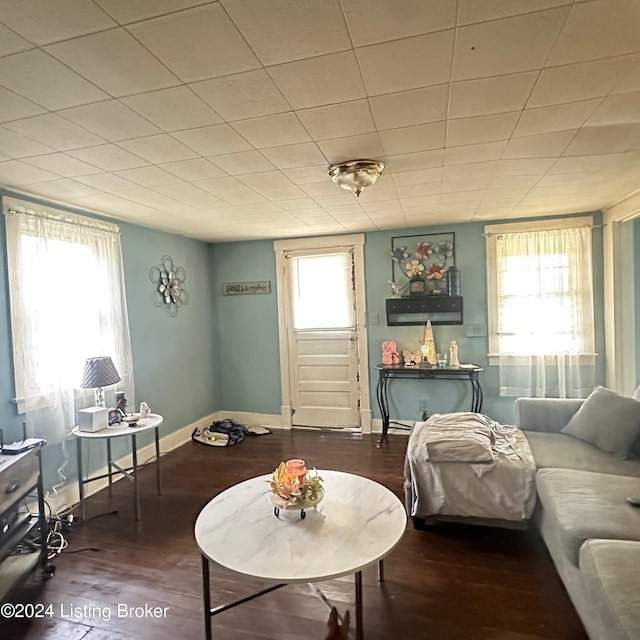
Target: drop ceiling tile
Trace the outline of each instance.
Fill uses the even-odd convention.
[[[379,133],[384,152],[388,155],[394,155],[443,148],[445,139],[445,121],[381,131]]]
[[[169,135],[165,134],[151,136],[124,141],[118,143],[122,148],[146,160],[152,164],[183,160],[197,157],[195,153],[180,142]]]
[[[0,122],[5,122],[25,118],[44,113],[45,109],[0,86]]]
[[[226,154],[248,150],[251,150],[251,145],[227,124],[220,124],[212,126],[184,131],[176,132],[172,135],[177,139],[201,155],[206,156],[210,156]]]
[[[529,96],[538,76],[538,72],[526,72],[522,73],[452,83],[449,105],[449,117],[455,118],[506,112],[518,110],[523,108]]]
[[[223,200],[215,196],[192,184],[186,183],[180,183],[173,185],[157,186],[155,190],[182,203],[198,208],[203,208],[209,213],[214,212],[217,214],[230,206]]]
[[[313,199],[304,197],[280,202],[279,206],[285,210],[295,212],[316,210],[320,208],[320,207]]]
[[[543,106],[578,101],[605,96],[612,90],[619,78],[632,69],[637,59],[634,55],[543,69],[538,82],[528,102],[527,107]]]
[[[395,0],[391,3],[387,0],[350,0],[343,6],[354,46],[363,46],[453,28],[456,21],[456,0]]]
[[[102,172],[104,173],[95,173],[91,175],[78,176],[76,179],[77,181],[100,190],[108,192],[116,192],[137,189],[139,185],[112,173]]]
[[[124,170],[115,172],[116,175],[133,182],[140,186],[149,187],[153,187],[179,183],[181,180],[174,175],[156,166],[150,166]]]
[[[305,128],[314,140],[320,140],[367,133],[372,132],[376,129],[367,100],[350,102],[298,111],[297,114]]]
[[[224,0],[222,4],[229,15],[260,60],[266,66],[351,49],[351,43],[341,9],[339,0],[329,0],[319,3],[314,0],[270,0],[267,4],[262,0]]]
[[[221,123],[222,119],[206,104],[187,87],[179,86],[122,98],[122,102],[161,129],[168,132],[206,126]]]
[[[266,189],[259,189],[259,192],[271,201],[277,202],[279,203],[284,201],[303,198],[305,195],[304,191],[295,185],[289,185],[291,186]]]
[[[585,172],[607,172],[612,171],[616,172],[628,167],[634,167],[636,170],[640,165],[640,152],[628,152],[622,153],[558,158],[552,167],[548,170],[549,175],[558,174],[571,174]]]
[[[375,160],[382,159],[384,153],[380,139],[377,133],[372,133],[355,136],[341,138],[319,142],[318,145],[329,162],[333,164],[355,159],[370,159]]]
[[[154,190],[143,188],[139,188],[133,190],[123,191],[120,196],[129,200],[167,212],[175,212],[178,205],[177,201]]]
[[[60,176],[19,161],[12,160],[0,163],[0,182],[5,186],[19,186],[38,183],[48,180],[56,180]]]
[[[57,150],[68,150],[101,144],[105,140],[83,128],[55,114],[47,114],[4,124],[6,128],[49,146]]]
[[[518,137],[571,129],[580,128],[603,100],[595,99],[546,107],[529,109],[524,110],[514,132],[514,137]]]
[[[312,183],[300,185],[302,189],[308,196],[313,197],[335,194],[335,189],[336,185],[325,172],[325,179],[321,182]]]
[[[453,66],[453,80],[461,80],[533,70],[542,68],[569,12],[569,6],[459,28],[457,33]]]
[[[578,132],[564,152],[564,156],[580,156],[624,152],[630,150],[634,144],[640,142],[640,123],[625,124],[602,126],[584,127]]]
[[[543,176],[556,161],[556,158],[551,158],[529,159],[507,159],[499,160],[496,164],[496,174],[505,175],[536,175]]]
[[[640,122],[640,91],[635,92],[613,95],[608,96],[598,107],[587,121],[585,126],[611,125],[618,124],[635,123]]]
[[[31,42],[41,45],[76,37],[118,26],[115,22],[91,0],[76,0],[72,3],[64,2],[52,2],[48,0],[24,0],[20,2],[9,2],[3,3],[2,12],[2,22]]]
[[[433,168],[442,166],[444,162],[444,150],[439,149],[434,151],[428,151],[390,156],[386,158],[387,162],[386,171],[391,173]]]
[[[506,141],[501,141],[472,145],[468,145],[449,148],[445,149],[444,161],[445,165],[462,164],[489,161],[499,159],[506,145]]]
[[[639,51],[638,34],[640,30],[640,14],[636,0],[599,0],[586,3],[579,3],[574,6],[556,43],[549,59],[549,64],[556,65],[572,63]]]
[[[219,3],[211,3],[206,5],[137,23],[129,26],[128,30],[181,79],[186,83],[258,68],[260,63]]]
[[[282,171],[292,182],[299,185],[322,182],[328,179],[328,167],[326,161],[321,164],[306,167],[286,169]]]
[[[368,96],[395,92],[450,82],[450,78],[454,39],[454,29],[356,49]]]
[[[96,2],[116,20],[121,24],[137,21],[154,17],[191,7],[195,5],[202,4],[202,0],[154,0],[150,3],[149,0],[96,0]]]
[[[509,141],[502,156],[504,159],[517,158],[544,158],[556,156],[560,156],[569,144],[576,133],[576,129],[558,132],[515,138]]]
[[[79,75],[44,52],[39,50],[33,50],[6,57],[0,59],[0,85],[5,87],[48,109],[55,110],[92,102],[108,98],[109,96]]]
[[[261,69],[198,82],[189,85],[199,96],[227,121],[240,120],[289,111],[291,108],[269,75]]]
[[[58,112],[61,116],[74,123],[83,127],[109,141],[116,141],[161,133],[160,129],[155,126],[115,99],[74,108]]]
[[[446,142],[447,146],[456,146],[496,141],[509,139],[520,116],[521,111],[515,112],[449,120],[447,124],[447,133]]]
[[[462,25],[493,20],[526,13],[534,11],[538,11],[555,7],[572,4],[572,0],[482,0],[482,3],[475,0],[459,0],[458,7],[458,25]]]
[[[436,86],[372,97],[369,100],[378,129],[389,129],[445,120],[447,116],[447,108],[449,92],[449,85],[445,84]]]
[[[356,207],[360,208],[357,202],[353,202],[357,199],[355,195],[342,189],[335,184],[336,193],[333,195],[315,197],[316,202],[328,212],[331,213],[331,209],[334,209],[335,207],[350,206],[354,208]]]
[[[92,187],[69,178],[64,178],[58,180],[50,181],[30,186],[29,190],[33,193],[51,198],[59,199],[85,197],[101,194],[101,191]]]
[[[292,182],[282,173],[279,171],[275,170],[273,171],[263,171],[243,176],[239,178],[240,181],[251,188],[261,191],[265,189],[288,188],[294,186]],[[304,197],[304,192],[298,197]]]
[[[198,182],[196,186],[207,191],[231,204],[237,205],[258,203],[259,202],[266,202],[266,198],[260,194],[247,187],[234,177],[226,177]]]
[[[0,147],[4,156],[15,158],[30,156],[35,156],[49,153],[55,150],[51,147],[41,144],[0,126]]]
[[[532,176],[522,175],[510,176],[498,175],[493,177],[486,187],[491,188],[515,188],[530,189],[540,181],[540,176]]]
[[[254,150],[228,154],[215,156],[211,158],[212,162],[229,174],[237,176],[252,173],[269,171],[275,168],[260,152]]]
[[[33,45],[19,36],[15,33],[0,23],[0,56],[5,56],[32,48]]]
[[[148,165],[146,161],[114,144],[107,144],[71,151],[70,155],[86,162],[106,171],[112,171],[138,167]]]
[[[441,181],[436,181],[423,184],[417,184],[398,187],[397,192],[400,198],[404,200],[407,200],[411,198],[419,198],[425,196],[429,196],[438,195],[441,191],[442,186]]]
[[[182,179],[188,181],[195,181],[226,176],[225,172],[204,158],[196,158],[187,160],[180,161],[161,164],[159,166]]]
[[[391,175],[395,185],[399,189],[406,186],[419,185],[425,183],[438,182],[442,179],[443,171],[443,167],[435,167],[428,169],[421,169],[410,171],[405,171],[392,174]]]
[[[145,48],[123,28],[119,28],[51,45],[46,47],[46,51],[113,96],[121,96],[173,86],[179,84],[179,80]]]
[[[93,166],[83,162],[64,153],[55,153],[27,158],[25,162],[31,165],[51,172],[64,177],[77,177],[95,173],[99,170]]]
[[[358,66],[353,51],[347,51],[269,67],[267,71],[293,109],[302,109],[364,98],[366,94]]]
[[[256,148],[261,148],[279,145],[287,145],[310,141],[310,137],[294,113],[287,113],[234,122],[231,126]]]
[[[620,93],[638,91],[640,90],[640,57],[634,56],[633,58],[638,60],[630,70],[624,72],[621,76],[612,93]]]
[[[318,148],[315,143],[302,143],[304,144],[289,145],[262,149],[262,153],[279,169],[289,169],[299,167],[308,167],[316,165],[324,160],[324,157]]]

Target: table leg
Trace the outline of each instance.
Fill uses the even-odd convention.
[[[383,582],[384,580],[384,562],[385,561],[381,560],[378,562],[377,577],[377,578],[379,582]]]
[[[477,376],[473,376],[470,380],[472,388],[472,402],[471,411],[476,413],[480,413],[482,409],[483,400],[483,396],[482,391],[479,380]]]
[[[107,453],[108,469],[108,479],[109,495],[112,496],[112,462],[111,441],[109,437],[106,440]]]
[[[159,429],[157,426],[155,429],[155,441],[156,463],[156,469],[157,491],[157,495],[161,495],[161,482],[160,459],[160,450]]]
[[[206,640],[211,640],[212,636],[211,619],[211,605],[210,582],[209,560],[202,554],[203,589],[203,600],[205,624],[205,636]]]
[[[83,472],[82,465],[82,445],[81,438],[76,438],[77,448],[77,465],[78,481],[79,499],[81,511],[81,518],[83,522],[86,518],[85,515],[84,492]]]
[[[388,404],[388,378],[384,372],[380,371],[377,387],[377,399],[381,414],[382,424],[382,435],[380,439],[377,443],[377,447],[381,448],[387,438],[387,435],[389,427],[390,418]]]
[[[136,434],[131,434],[132,442],[132,456],[134,480],[135,492],[135,518],[138,522],[141,520],[140,511],[139,481],[139,473],[137,461],[137,445]]]
[[[355,575],[356,613],[356,623],[355,636],[356,640],[363,640],[363,619],[362,596],[362,572],[358,571]]]

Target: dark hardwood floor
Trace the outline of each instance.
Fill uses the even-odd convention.
[[[117,508],[118,515],[105,515],[73,527],[68,552],[56,558],[56,576],[44,583],[31,582],[15,596],[14,601],[53,604],[54,617],[34,620],[0,620],[1,640],[163,640],[204,638],[200,557],[192,532],[198,511],[216,494],[241,480],[272,471],[280,460],[302,456],[310,465],[358,473],[384,484],[402,498],[402,473],[406,436],[392,435],[383,451],[375,448],[375,437],[313,431],[276,431],[271,435],[248,439],[233,448],[217,448],[189,443],[162,458],[163,496],[155,495],[155,467],[151,465],[142,470],[142,523],[133,520],[132,484],[123,480],[115,485],[112,499],[104,490],[87,500],[88,518]],[[444,524],[426,531],[416,531],[409,523],[403,542],[385,561],[385,583],[377,583],[375,568],[364,571],[364,622],[366,640],[586,640],[586,635],[537,532]],[[290,586],[214,617],[214,638],[229,640],[322,640],[326,634],[327,607],[305,586]],[[214,567],[211,578],[214,605],[247,595],[262,584]],[[353,579],[345,578],[324,583],[321,588],[343,610],[353,607]],[[117,605],[168,607],[166,618],[117,617]]]

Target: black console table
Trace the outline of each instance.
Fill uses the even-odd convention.
[[[380,364],[376,367],[379,373],[377,388],[377,397],[382,419],[382,435],[376,446],[381,447],[387,437],[390,420],[388,398],[388,389],[390,378],[409,379],[460,380],[469,382],[472,390],[471,412],[481,413],[483,396],[478,374],[484,369],[475,365],[469,365],[457,367],[439,367],[423,364],[410,366],[398,365],[388,365]]]

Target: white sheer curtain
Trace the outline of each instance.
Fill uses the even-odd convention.
[[[587,397],[595,383],[595,353],[591,242],[591,228],[582,227],[500,234],[496,239],[497,290],[498,298],[498,338],[500,365],[500,394],[504,396],[565,397]]]
[[[95,404],[93,390],[79,389],[85,358],[95,356],[111,356],[122,380],[116,388],[125,391],[129,406],[133,406],[134,381],[119,232],[116,225],[48,208],[44,209],[23,201],[4,199],[16,394],[19,411],[25,413],[30,433],[54,442],[62,440],[76,423],[76,409]],[[105,393],[107,405],[114,404],[109,388]]]

